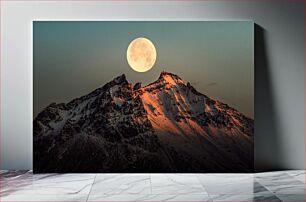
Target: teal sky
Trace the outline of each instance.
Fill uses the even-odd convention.
[[[34,117],[45,107],[53,102],[66,102],[86,94],[99,87],[121,74],[126,74],[128,81],[134,84],[139,81],[145,85],[156,80],[162,70],[177,74],[185,80],[190,82],[197,90],[206,95],[217,99],[237,109],[253,119],[254,113],[254,64],[253,60],[254,50],[254,29],[253,22],[241,21],[212,22],[208,21],[186,22],[129,22],[93,21],[88,22],[38,21],[33,22],[34,74]],[[147,72],[143,73],[136,72],[129,67],[126,58],[126,51],[130,42],[137,37],[146,37],[154,43],[157,51],[157,60],[153,68]]]

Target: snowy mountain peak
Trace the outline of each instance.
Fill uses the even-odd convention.
[[[116,84],[121,84],[122,83],[127,84],[128,82],[126,78],[125,74],[123,74],[117,77],[113,80]]]
[[[175,85],[180,83],[185,84],[185,83],[178,75],[164,71],[162,71],[159,77],[158,81],[164,81],[170,84]]]
[[[226,172],[236,171],[245,172],[253,169],[253,142],[254,122],[237,110],[219,101],[209,97],[197,91],[189,82],[185,82],[177,75],[163,71],[155,82],[143,87],[138,82],[133,86],[127,80],[124,74],[115,78],[101,87],[88,94],[67,103],[51,104],[38,114],[33,123],[34,143],[34,170],[42,172],[156,172]]]
[[[98,90],[100,92],[101,90],[102,94],[104,91],[110,91],[112,98],[114,93],[114,92],[119,90],[120,92],[121,87],[127,88],[131,88],[131,84],[127,81],[125,74],[123,74],[115,78],[109,82],[107,83],[99,89],[96,90],[92,92],[92,94],[96,94],[94,92]]]

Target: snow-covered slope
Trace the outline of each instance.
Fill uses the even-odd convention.
[[[198,92],[187,82],[183,81],[179,76],[163,71],[157,81],[143,87],[138,83],[133,86],[126,80],[125,75],[120,76],[89,94],[74,100],[66,104],[51,104],[34,119],[34,171],[39,172],[251,172],[253,168],[253,120],[246,117],[236,110],[216,100]]]

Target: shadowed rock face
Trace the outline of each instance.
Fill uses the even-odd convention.
[[[138,83],[133,87],[126,79],[125,75],[121,75],[103,86],[86,95],[65,104],[51,104],[38,114],[33,123],[34,137],[34,172],[253,172],[253,120],[246,117],[238,111],[214,99],[200,93],[187,82],[183,81],[179,76],[163,71],[157,81],[143,87]]]

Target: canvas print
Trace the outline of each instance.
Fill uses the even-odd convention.
[[[172,173],[253,172],[254,114],[254,23],[245,21],[208,22],[202,21],[181,22],[153,21],[34,21],[33,26],[33,86],[34,90],[33,105],[33,165],[35,173],[52,172],[62,173],[68,172],[145,173],[163,172]]]

